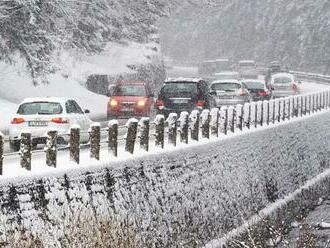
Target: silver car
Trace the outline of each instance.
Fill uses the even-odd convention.
[[[232,105],[243,104],[252,100],[250,93],[247,88],[245,84],[237,80],[218,80],[211,83],[210,88],[211,95],[213,96],[216,107],[227,106]]]
[[[299,94],[300,90],[298,84],[300,84],[295,81],[295,76],[289,73],[278,73],[271,76],[270,86],[272,90],[273,94],[273,97],[277,98],[280,97],[285,97],[287,96]]]

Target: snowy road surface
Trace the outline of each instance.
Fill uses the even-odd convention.
[[[279,247],[288,247],[287,244],[289,244],[289,247],[318,247],[323,248],[330,247],[330,195],[321,205],[316,207],[313,211],[308,214],[306,218],[302,221],[293,223],[293,228],[289,235],[285,238],[283,244]],[[305,242],[306,246],[301,246],[303,239]]]

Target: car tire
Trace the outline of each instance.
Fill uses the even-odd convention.
[[[18,152],[20,149],[20,141],[10,141],[9,146],[10,146],[10,150],[14,152]]]

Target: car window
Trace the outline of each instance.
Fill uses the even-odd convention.
[[[237,83],[215,83],[211,85],[211,90],[216,91],[236,91],[236,90],[241,88],[241,85]]]
[[[247,81],[243,83],[246,85],[246,88],[251,89],[261,89],[265,88],[265,84],[262,82]]]
[[[292,79],[288,77],[278,77],[273,79],[275,85],[276,84],[287,84],[292,82]]]
[[[117,96],[146,96],[147,94],[146,90],[144,85],[117,85],[114,91],[114,95]]]
[[[79,114],[83,113],[83,112],[79,106],[76,102],[72,100],[68,100],[66,103],[66,112],[69,114],[74,114],[72,113]]]
[[[184,95],[188,94],[195,95],[198,93],[197,84],[195,83],[180,82],[177,82],[173,83],[166,83],[163,87],[161,91],[162,93],[166,95],[171,94],[180,95],[180,94]]]
[[[33,115],[37,114],[42,115],[52,115],[61,114],[63,111],[62,107],[60,103],[50,102],[32,102],[28,103],[25,103],[19,106],[19,110],[18,108],[17,114],[24,115]]]

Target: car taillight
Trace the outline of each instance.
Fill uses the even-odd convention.
[[[197,107],[204,107],[206,104],[207,103],[203,100],[198,100],[196,104]]]
[[[54,118],[50,120],[52,121],[51,122],[58,124],[67,124],[68,122],[68,120],[67,119],[59,118]]]
[[[242,89],[240,89],[238,93],[240,96],[247,96],[248,94],[248,92],[246,90]]]
[[[164,101],[159,99],[156,100],[156,105],[159,109],[163,109],[165,105]]]
[[[26,121],[22,118],[13,118],[13,121],[12,119],[11,124],[21,124],[25,122]]]
[[[268,92],[266,91],[259,91],[257,94],[260,96],[264,97],[268,95]]]
[[[293,84],[292,87],[293,90],[296,91],[298,90],[298,88],[296,84]]]

